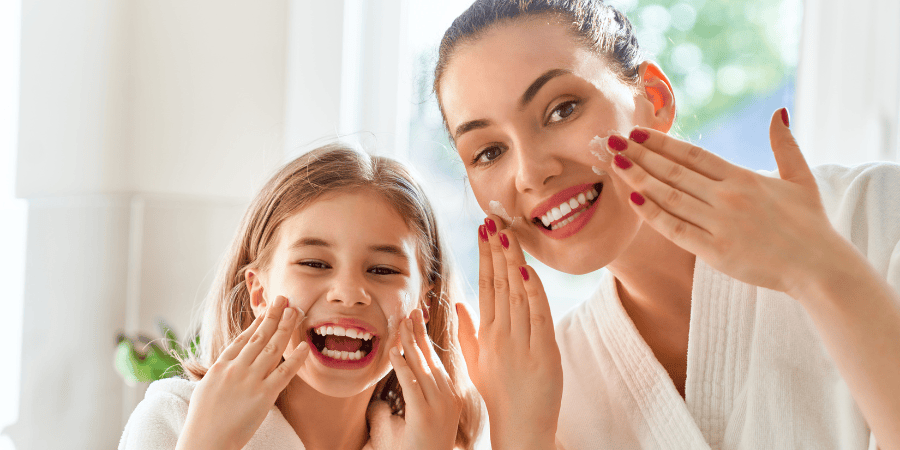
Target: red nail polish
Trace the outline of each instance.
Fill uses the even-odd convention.
[[[529,279],[529,277],[527,269],[524,267],[520,267],[519,269],[524,281],[528,281]]]
[[[487,230],[485,225],[481,225],[478,227],[478,231],[479,237],[482,241],[486,242],[488,241],[488,237]]]
[[[509,241],[506,235],[500,232],[499,237],[500,242],[504,249],[508,249],[509,247]]]
[[[786,127],[789,127],[789,114],[787,110],[787,108],[782,108],[781,111],[781,117],[783,122]]]
[[[619,154],[616,154],[614,158],[615,165],[622,169],[626,169],[630,168],[633,164],[626,158]]]
[[[497,232],[497,228],[495,222],[491,219],[486,217],[485,221],[486,227],[487,225],[487,230],[492,236]]]
[[[618,151],[622,151],[627,149],[627,142],[622,138],[616,135],[610,135],[608,139],[608,146],[612,149]]]
[[[645,199],[640,193],[636,192],[632,192],[630,196],[631,201],[639,206],[644,204],[645,200]]]
[[[633,129],[628,137],[633,141],[638,143],[642,143],[649,139],[649,133],[646,131],[638,129]]]

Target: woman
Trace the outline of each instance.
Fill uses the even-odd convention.
[[[900,208],[896,199],[900,168],[887,164],[809,169],[790,132],[787,110],[774,113],[769,133],[780,175],[767,177],[733,165],[700,148],[667,136],[676,116],[676,98],[662,68],[643,59],[626,16],[597,0],[478,0],[457,19],[443,37],[434,83],[445,123],[465,167],[475,195],[484,210],[494,212],[481,230],[480,322],[477,337],[471,315],[461,308],[460,339],[470,374],[488,406],[494,448],[550,448],[555,444],[565,448],[875,448],[900,448],[900,300],[894,287],[900,280]],[[554,269],[578,275],[606,267],[610,270],[596,293],[550,328],[547,302],[533,273],[525,266],[519,246]]]

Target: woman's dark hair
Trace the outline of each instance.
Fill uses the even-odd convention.
[[[574,37],[588,48],[607,60],[612,71],[624,84],[637,87],[640,83],[638,69],[643,60],[632,25],[622,12],[600,0],[476,0],[468,9],[455,19],[442,38],[435,70],[433,87],[446,124],[440,97],[440,81],[456,49],[463,44],[474,42],[486,32],[499,25],[527,19],[540,15],[556,16],[568,25]]]

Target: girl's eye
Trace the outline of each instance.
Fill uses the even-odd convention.
[[[498,145],[492,145],[485,148],[479,152],[475,155],[472,161],[472,165],[477,166],[486,166],[492,164],[498,158],[502,155],[503,149]]]
[[[299,262],[300,265],[309,267],[317,269],[328,269],[331,267],[326,263],[321,261],[315,260],[305,260]]]
[[[561,103],[552,110],[547,122],[550,123],[560,122],[566,119],[573,114],[576,110],[578,106],[578,101],[573,100],[569,100]]]
[[[369,272],[376,275],[392,275],[402,273],[397,270],[384,266],[377,266],[369,269]]]

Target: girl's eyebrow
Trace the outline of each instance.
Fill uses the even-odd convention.
[[[373,245],[369,247],[370,252],[383,253],[398,257],[408,261],[410,257],[399,246],[388,244],[382,245]],[[307,237],[296,240],[290,247],[291,250],[309,246],[330,248],[333,245],[329,242],[320,238]]]
[[[310,238],[308,237],[299,239],[293,243],[290,247],[290,249],[295,249],[309,246],[326,247],[332,247],[331,243],[319,238]]]
[[[395,245],[374,245],[369,247],[371,251],[380,253],[384,253],[401,258],[408,261],[409,257],[401,248]]]
[[[548,70],[533,81],[525,91],[521,97],[519,103],[520,109],[524,109],[533,99],[544,85],[552,79],[559,76],[571,74],[572,70],[557,68]],[[477,119],[460,124],[456,129],[453,137],[454,141],[458,140],[461,135],[467,132],[488,127],[492,123],[488,120],[484,119]]]

